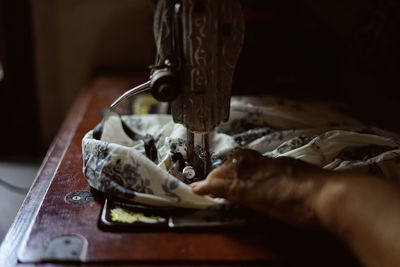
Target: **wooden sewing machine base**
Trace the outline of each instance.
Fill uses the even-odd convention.
[[[107,232],[100,229],[98,223],[102,207],[102,200],[93,200],[86,179],[82,173],[82,163],[81,140],[85,133],[96,126],[102,119],[101,110],[106,107],[125,90],[143,81],[143,78],[99,77],[79,94],[48,153],[33,185],[2,245],[0,252],[0,266],[49,266],[62,263],[96,266],[126,265],[145,266],[251,266],[255,265],[268,266],[353,266],[358,264],[344,248],[326,234],[306,232],[292,229],[273,222],[260,231],[161,231]]]

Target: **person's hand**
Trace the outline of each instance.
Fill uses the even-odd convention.
[[[382,180],[380,176],[373,176],[355,171],[328,171],[301,161],[289,158],[274,158],[264,157],[259,153],[252,150],[240,150],[233,154],[232,159],[220,167],[212,171],[204,181],[193,183],[192,188],[195,193],[225,198],[233,202],[267,214],[276,219],[298,227],[305,227],[318,226],[331,232],[348,245],[366,266],[400,266],[400,227],[400,190],[398,184],[393,184]]]
[[[230,160],[220,167],[212,171],[205,180],[191,184],[192,190],[198,194],[225,198],[233,203],[239,204],[260,212],[266,213],[276,219],[292,225],[303,227],[309,227],[319,225],[315,212],[315,207],[314,202],[322,186],[331,172],[299,160],[285,157],[273,158],[263,156],[254,150],[242,149],[235,152]]]

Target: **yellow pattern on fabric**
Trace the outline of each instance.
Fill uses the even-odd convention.
[[[116,222],[129,223],[141,222],[144,223],[155,223],[166,222],[165,218],[158,216],[147,216],[142,213],[129,211],[119,207],[118,207],[111,209],[111,217],[112,221]]]

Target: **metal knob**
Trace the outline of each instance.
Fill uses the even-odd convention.
[[[168,67],[163,69],[155,70],[152,75],[151,80],[151,93],[155,99],[161,102],[171,102],[177,98],[179,94],[179,88],[178,83],[176,77]]]

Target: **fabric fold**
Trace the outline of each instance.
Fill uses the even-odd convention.
[[[269,97],[254,98],[248,97],[232,98],[230,120],[217,127],[209,136],[213,167],[217,167],[229,158],[236,148],[247,148],[254,149],[267,156],[274,157],[294,157],[330,170],[356,169],[362,171],[380,174],[387,179],[399,182],[400,172],[400,139],[397,134],[367,127],[360,122],[338,112],[331,106],[317,102],[302,102]],[[174,123],[170,115],[156,114],[120,116],[114,112],[108,112],[99,126],[85,135],[82,141],[83,171],[91,187],[114,196],[144,204],[158,206],[170,206],[200,209],[228,205],[227,200],[195,195],[180,173],[186,160],[186,129],[181,125]]]

